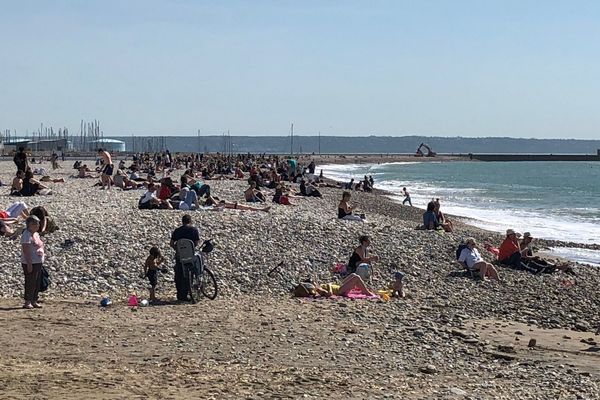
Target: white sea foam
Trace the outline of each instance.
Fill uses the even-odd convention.
[[[594,209],[573,209],[570,213],[568,208],[544,209],[518,208],[505,199],[486,197],[483,188],[461,188],[443,187],[443,183],[436,184],[418,181],[403,181],[398,179],[376,180],[375,187],[393,193],[390,197],[397,201],[403,201],[401,192],[404,185],[409,189],[413,205],[424,209],[431,198],[441,198],[444,213],[468,218],[471,224],[482,228],[503,233],[508,227],[522,232],[526,231],[531,232],[534,237],[584,243],[600,243],[600,225],[597,218],[581,218],[588,214],[593,215]],[[347,182],[351,177],[358,181],[365,175],[372,175],[377,178],[377,170],[392,164],[373,165],[355,164],[347,165],[322,165],[325,176],[338,181]],[[600,251],[581,251],[581,249],[569,250],[564,249],[555,251],[572,260],[593,264],[600,264]]]

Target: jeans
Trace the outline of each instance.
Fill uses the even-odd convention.
[[[201,186],[196,192],[199,198],[203,197],[205,194],[207,198],[210,197],[210,186],[206,184],[205,184]]]
[[[411,198],[409,197],[405,197],[404,201],[401,203],[404,205],[408,202],[411,207],[412,205]]]

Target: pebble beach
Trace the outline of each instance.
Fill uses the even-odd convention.
[[[481,243],[490,236],[498,246],[502,238],[498,234],[482,230],[454,218],[454,233],[415,230],[424,211],[396,203],[381,193],[352,193],[351,202],[366,214],[366,223],[338,220],[335,216],[342,189],[322,188],[323,198],[292,198],[297,207],[273,205],[269,212],[199,210],[190,212],[203,240],[213,238],[215,247],[207,262],[217,277],[220,293],[216,301],[206,300],[195,305],[178,305],[167,303],[175,297],[172,268],[174,253],[168,244],[171,232],[180,225],[184,210],[138,210],[137,203],[144,190],[100,190],[93,179],[76,179],[68,161],[52,172],[49,163],[43,164],[53,178],[65,178],[66,183],[50,183],[53,195],[24,198],[8,197],[8,187],[0,187],[0,210],[19,199],[30,206],[44,205],[60,229],[44,237],[52,286],[43,296],[44,308],[31,313],[18,308],[23,289],[19,242],[0,239],[0,321],[5,328],[0,338],[13,344],[0,358],[0,390],[13,398],[184,398],[183,386],[202,398],[487,398],[494,399],[599,398],[600,392],[596,329],[600,323],[600,269],[576,264],[576,277],[560,273],[535,275],[499,268],[501,282],[478,281],[466,276],[456,261],[455,248],[463,237],[473,236]],[[361,234],[371,236],[373,254],[379,255],[369,287],[382,290],[392,282],[394,270],[404,271],[407,298],[384,300],[311,300],[291,298],[291,292],[298,282],[309,277],[323,283],[339,280],[330,272],[334,264],[347,261]],[[156,295],[168,304],[132,311],[125,305],[129,293],[147,296],[147,281],[138,275],[151,246],[158,246],[166,257],[169,271],[160,274]],[[221,199],[243,203],[244,181],[210,180],[211,191]],[[26,330],[52,341],[52,346],[33,345],[33,357],[25,358],[28,342],[13,338]],[[13,162],[0,161],[0,181],[9,184],[15,169]],[[44,377],[37,389],[15,383],[37,373]],[[98,307],[102,295],[110,296],[114,304],[106,310]],[[76,244],[62,246],[68,239]]]

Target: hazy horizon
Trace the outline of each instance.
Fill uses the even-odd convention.
[[[0,130],[17,130],[18,136],[39,129],[40,123],[78,133],[81,120],[99,120],[105,136],[175,136],[218,135],[229,130],[233,136],[286,136],[293,122],[297,136],[378,136],[565,138],[588,140],[600,136],[600,115],[595,108],[600,87],[600,71],[595,67],[600,60],[600,3],[589,1],[454,1],[318,1],[288,2],[231,0],[223,3],[183,0],[88,1],[84,2],[34,0],[25,2],[4,2],[0,33],[6,40],[0,42],[3,72],[0,76]]]

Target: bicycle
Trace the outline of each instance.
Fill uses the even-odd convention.
[[[188,286],[188,294],[190,295],[192,303],[197,303],[203,296],[213,301],[218,296],[218,288],[215,276],[211,270],[206,265],[206,260],[209,254],[213,249],[212,239],[205,240],[202,245],[200,252],[195,252],[193,241],[186,239],[181,239],[177,241],[177,251]]]

